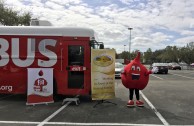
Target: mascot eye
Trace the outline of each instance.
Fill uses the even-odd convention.
[[[140,67],[137,67],[137,71],[141,71]]]
[[[135,70],[135,66],[132,66],[131,69],[132,70],[134,71]]]

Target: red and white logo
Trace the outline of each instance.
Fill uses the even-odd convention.
[[[28,81],[27,102],[28,106],[30,104],[38,104],[48,102],[53,102],[53,68],[28,68]]]
[[[46,88],[43,90],[43,86],[44,88],[47,84],[47,80],[43,78],[37,78],[39,79],[35,80],[34,87],[34,91],[37,91],[42,92],[47,91]],[[42,70],[39,72],[39,75],[40,77],[44,75],[42,74],[44,74]]]

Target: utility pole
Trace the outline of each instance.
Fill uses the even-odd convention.
[[[124,53],[125,51],[125,46],[127,45],[124,45]]]
[[[133,28],[129,27],[128,30],[130,30],[130,34],[129,43],[129,60],[131,60],[130,54],[131,48],[131,30],[133,30]]]

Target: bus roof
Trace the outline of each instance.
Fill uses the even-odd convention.
[[[82,37],[90,37],[90,39],[94,39],[95,38],[95,34],[94,30],[87,28],[68,27],[63,27],[45,26],[0,26],[0,35],[20,35],[25,36],[29,35],[32,36],[65,36]]]

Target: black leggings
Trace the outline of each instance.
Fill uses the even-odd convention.
[[[140,99],[139,94],[139,89],[133,89],[129,89],[130,94],[129,97],[130,100],[134,100],[133,99],[134,90],[135,90],[136,98],[138,101]]]

